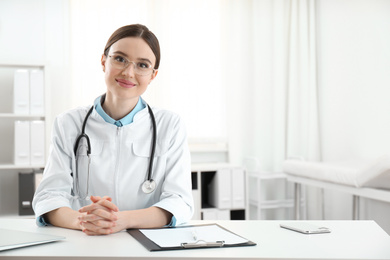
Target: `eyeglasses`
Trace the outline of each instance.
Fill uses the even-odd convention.
[[[123,70],[127,68],[130,64],[134,64],[134,73],[138,75],[143,76],[149,75],[153,72],[155,71],[150,63],[146,62],[136,62],[130,61],[127,59],[119,55],[109,55],[111,65],[115,68],[118,69]]]

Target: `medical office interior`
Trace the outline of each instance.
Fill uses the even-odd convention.
[[[19,173],[42,172],[49,151],[51,129],[55,116],[73,107],[90,105],[105,89],[100,60],[107,39],[113,30],[127,24],[140,23],[149,27],[159,38],[162,51],[162,60],[158,75],[143,96],[151,105],[168,109],[177,113],[185,120],[193,166],[192,177],[197,208],[195,218],[262,219],[294,219],[293,207],[294,185],[281,176],[284,161],[291,156],[313,162],[321,162],[373,160],[389,153],[390,141],[390,0],[304,0],[300,1],[276,0],[141,0],[0,0],[0,217],[34,217],[30,215],[20,216]],[[303,217],[309,220],[352,220],[353,195],[337,190],[305,186],[303,201]],[[360,198],[359,219],[375,221],[390,235],[390,203],[374,199]],[[237,208],[221,206],[217,214],[206,196],[212,197],[216,189],[223,189],[242,182],[242,189],[237,196],[242,196],[244,203]],[[25,77],[29,77],[30,98],[35,97],[42,106],[42,110],[34,111],[34,104],[26,105],[25,110],[14,105],[26,96],[26,90],[15,89]],[[32,154],[27,163],[15,155],[18,149],[25,149]],[[259,199],[270,201],[270,207],[259,211]],[[242,169],[243,174],[222,175],[230,169]],[[41,160],[34,160],[33,150],[39,148]],[[259,181],[259,176],[269,176]]]

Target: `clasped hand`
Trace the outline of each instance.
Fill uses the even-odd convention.
[[[78,212],[82,213],[78,218],[80,226],[82,231],[88,235],[101,235],[114,233],[124,229],[124,226],[120,224],[119,217],[119,210],[117,206],[113,203],[111,198],[106,196],[102,198],[98,196],[91,196],[92,203],[90,205],[80,208]]]

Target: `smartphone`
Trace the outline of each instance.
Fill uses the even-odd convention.
[[[280,227],[305,234],[313,234],[330,233],[331,231],[329,228],[321,226],[319,226],[305,222],[290,222],[286,223],[282,223],[281,222]]]

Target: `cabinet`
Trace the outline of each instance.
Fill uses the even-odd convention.
[[[195,210],[193,218],[195,220],[243,220],[248,219],[247,186],[247,180],[244,168],[222,163],[224,164],[192,164],[192,180],[193,194]]]
[[[38,71],[43,73],[42,79],[43,87],[42,99],[43,107],[46,108],[46,100],[45,96],[46,92],[45,67],[43,64],[0,64],[0,154],[0,216],[14,215],[18,215],[18,172],[28,172],[33,170],[37,170],[41,171],[45,164],[46,159],[47,143],[45,122],[47,109],[37,111],[22,113],[14,114],[14,79],[15,71],[20,70],[25,70],[29,72],[34,71]],[[45,143],[40,154],[42,160],[31,160],[27,163],[21,164],[15,164],[15,122],[21,121],[34,124],[40,122],[38,133]],[[36,138],[33,138],[33,151],[36,144]],[[30,94],[34,97],[38,91],[32,91]],[[29,146],[30,144],[25,144]]]

